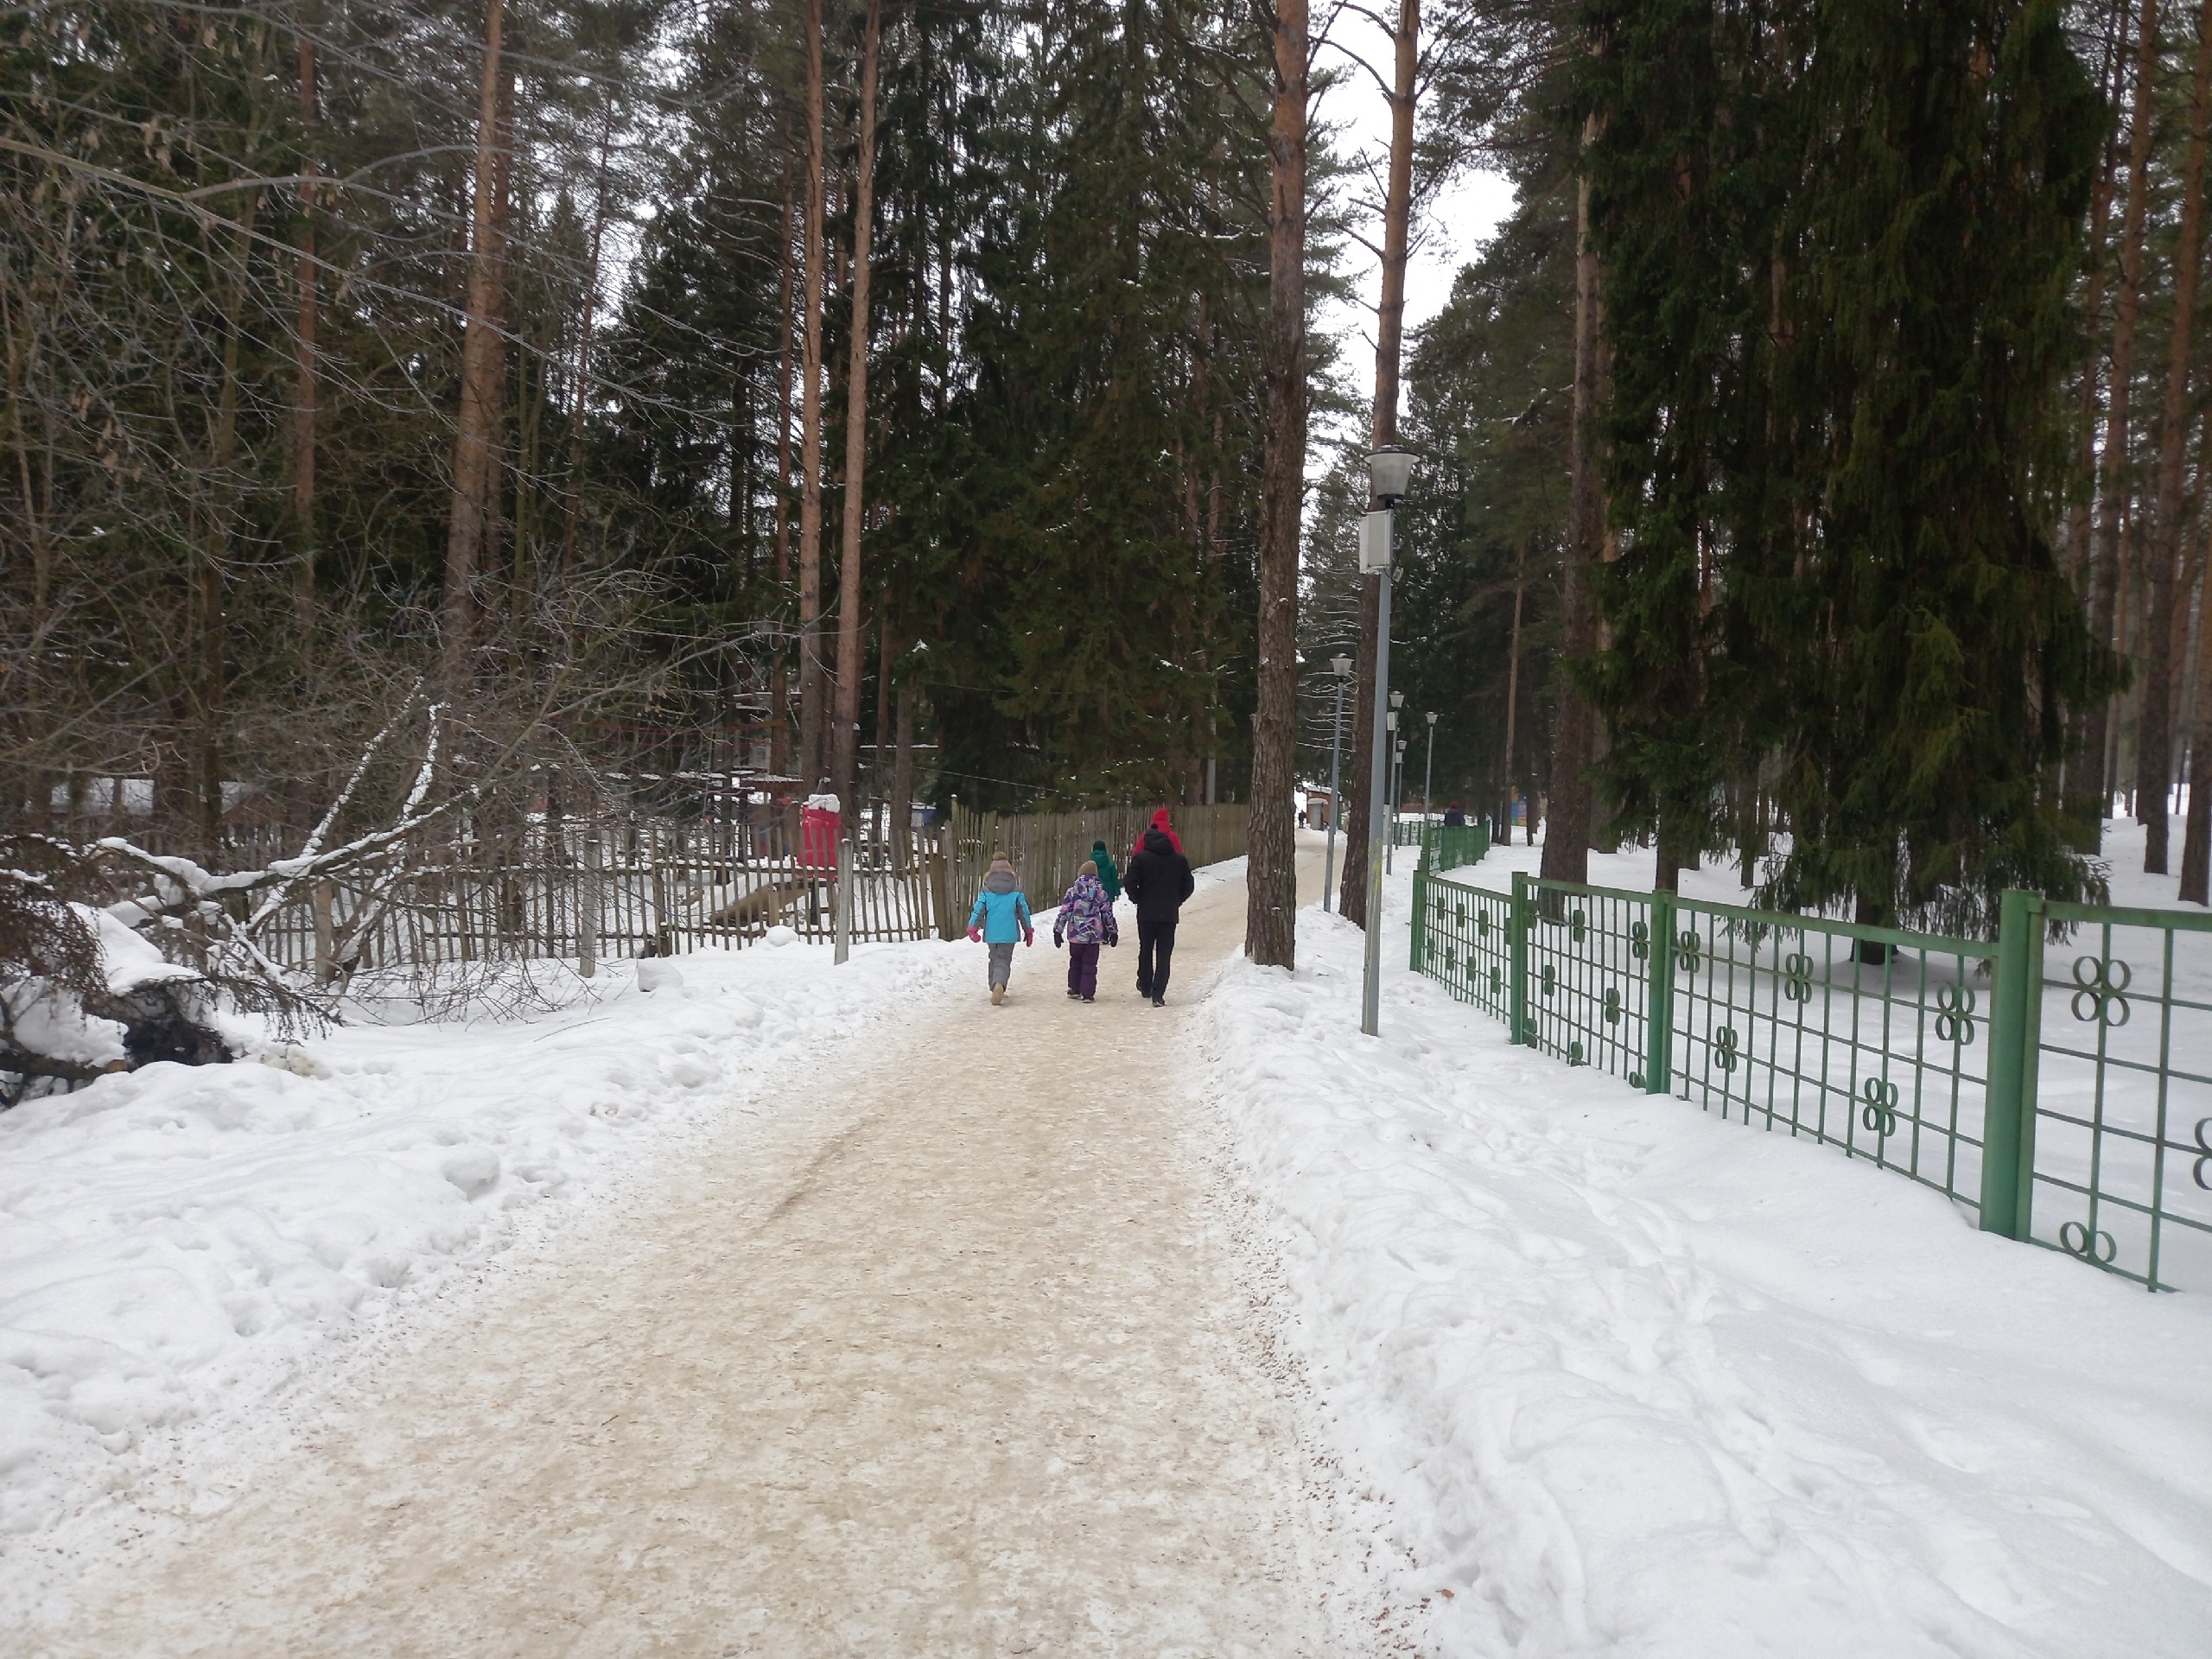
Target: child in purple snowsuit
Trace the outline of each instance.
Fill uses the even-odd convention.
[[[1094,1000],[1101,944],[1118,944],[1118,932],[1112,902],[1098,876],[1096,862],[1085,861],[1077,879],[1062,899],[1054,929],[1055,944],[1065,942],[1069,949],[1068,995],[1087,1002]]]

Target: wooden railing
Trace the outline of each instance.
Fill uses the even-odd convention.
[[[373,969],[542,958],[589,960],[675,955],[710,945],[731,948],[761,940],[772,925],[790,925],[806,941],[828,942],[836,926],[836,868],[780,815],[757,823],[569,820],[502,836],[460,836],[433,845],[408,845],[394,865],[358,871],[293,896],[260,930],[262,947],[277,962],[323,977]],[[877,837],[861,842],[853,881],[853,938],[862,941],[913,940],[935,934],[934,846],[912,835],[896,849]]]
[[[836,872],[823,848],[804,843],[794,814],[775,813],[753,822],[570,818],[485,835],[465,824],[434,843],[403,846],[390,861],[291,894],[257,930],[257,943],[274,961],[327,982],[367,970],[549,958],[588,962],[745,946],[784,925],[809,942],[830,943],[836,928]],[[1119,867],[1152,814],[1150,806],[1015,817],[970,812],[957,804],[937,830],[888,834],[881,822],[864,823],[855,842],[851,937],[856,943],[959,937],[995,846],[1009,851],[1034,908],[1054,906],[1098,839],[1105,840]],[[1194,867],[1243,855],[1249,807],[1219,805],[1172,809],[1176,830]]]

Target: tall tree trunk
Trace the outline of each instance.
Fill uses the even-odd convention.
[[[304,626],[315,605],[316,542],[315,502],[318,379],[316,359],[319,296],[315,226],[317,161],[311,152],[302,162],[300,242],[296,278],[296,366],[292,512],[295,607],[297,620]],[[320,124],[315,40],[309,30],[318,17],[317,10],[310,8],[297,39],[297,97],[302,124],[311,135]]]
[[[777,440],[776,532],[776,610],[779,629],[770,669],[770,772],[786,776],[791,760],[789,658],[782,628],[786,614],[782,608],[790,590],[791,564],[790,485],[791,465],[791,427],[794,340],[792,302],[794,251],[792,231],[795,201],[794,183],[787,168],[785,181],[779,306],[781,321]]]
[[[2076,476],[2082,493],[2068,512],[2066,541],[2069,571],[2084,605],[2093,611],[2096,563],[2093,538],[2101,353],[2093,349],[2084,360],[2077,434]],[[2077,707],[2067,714],[2068,740],[2062,801],[2064,816],[2094,850],[2101,821],[2095,783],[2083,781],[2101,772],[2102,757],[2089,751],[2091,709]],[[2083,314],[2093,342],[2101,325],[2110,207],[2119,157],[2118,132],[2107,136],[2092,200]],[[2124,77],[2130,38],[2131,5],[2125,0],[2108,16],[2103,61],[2100,67],[2100,92],[2109,101]]]
[[[612,105],[602,111],[602,127],[596,171],[594,209],[579,325],[568,442],[569,483],[565,498],[560,571],[564,575],[573,564],[580,505],[582,437],[588,394],[591,345],[596,309],[602,241],[607,213],[608,152],[611,141]]]
[[[2208,877],[2212,875],[2212,783],[2207,778],[2208,755],[2212,755],[2212,581],[2208,581],[2200,605],[2193,690],[2189,723],[2189,796],[2183,854],[2180,862],[2179,899],[2203,906],[2208,903]],[[2205,533],[2212,541],[2212,526]]]
[[[888,784],[886,760],[891,736],[892,714],[892,662],[894,654],[887,586],[880,585],[875,620],[878,651],[878,683],[873,745],[874,755],[871,769],[871,796],[879,803],[886,798]]]
[[[1562,651],[1570,664],[1586,661],[1595,648],[1598,632],[1592,575],[1604,548],[1604,518],[1596,450],[1595,421],[1599,400],[1600,354],[1600,271],[1590,229],[1587,177],[1578,180],[1575,318],[1568,530],[1564,550]],[[1586,772],[1593,757],[1594,712],[1571,682],[1562,685],[1555,709],[1541,873],[1547,879],[1586,882],[1592,816],[1592,791]],[[1586,122],[1582,142],[1586,151],[1600,134],[1594,115]]]
[[[2168,746],[2170,760],[2170,788],[2183,782],[2186,775],[2190,692],[2193,681],[2196,588],[2202,571],[2201,540],[2187,537],[2175,572],[2169,637]]]
[[[2101,643],[2112,643],[2119,605],[2121,576],[2120,549],[2122,496],[2126,480],[2133,365],[2139,308],[2149,157],[2155,120],[2158,33],[2156,0],[2143,0],[2130,133],[2129,187],[2123,226],[2121,259],[2115,299],[2111,390],[2101,474],[2090,625],[2093,636]],[[2089,758],[2107,755],[2115,699],[2107,696],[2094,706],[2085,724],[2085,751]],[[2109,804],[2113,771],[2098,766],[2094,802],[2088,803],[2084,834],[2094,833],[2094,849],[2101,848],[2101,822]]]
[[[477,560],[477,600],[474,626],[475,645],[484,645],[486,620],[499,613],[495,588],[507,575],[501,547],[508,529],[504,512],[505,481],[509,471],[505,397],[508,389],[505,346],[505,312],[516,110],[516,82],[512,54],[503,55],[496,148],[490,248],[492,278],[486,318],[497,356],[487,385],[484,411],[486,447],[482,497],[484,505],[482,537]]]
[[[514,550],[508,589],[509,626],[519,631],[543,587],[542,572],[543,519],[543,453],[544,419],[549,405],[550,340],[538,333],[539,345],[518,355],[516,375],[518,452],[513,474],[516,511],[513,518]]]
[[[1269,281],[1264,357],[1267,392],[1258,563],[1257,696],[1253,728],[1253,775],[1248,836],[1248,909],[1245,955],[1261,965],[1294,966],[1297,901],[1293,798],[1296,785],[1296,626],[1307,412],[1305,378],[1306,156],[1309,54],[1306,0],[1277,0],[1271,33],[1273,113],[1270,132]]]
[[[811,790],[822,774],[825,719],[823,667],[820,638],[822,495],[821,475],[824,186],[825,148],[821,0],[806,0],[805,92],[807,130],[807,164],[804,261],[805,274],[802,369],[801,495],[798,598],[800,744],[795,772]]]
[[[913,787],[914,691],[912,686],[901,681],[897,687],[895,704],[896,746],[892,779],[889,814],[893,868],[902,873],[907,868],[912,840],[911,823]]]
[[[2118,571],[2113,582],[2116,589],[2114,649],[2123,659],[2129,655],[2135,593],[2134,568],[2135,550],[2141,531],[2139,504],[2131,499],[2123,505],[2119,542]],[[2106,772],[2109,790],[2115,790],[2126,766],[2129,702],[2137,688],[2131,686],[2127,691],[2114,696],[2113,717],[2109,723]]]
[[[250,191],[235,229],[233,263],[224,292],[221,372],[209,444],[206,542],[194,580],[192,601],[194,652],[189,698],[194,756],[196,850],[202,863],[217,868],[221,835],[224,721],[227,689],[227,569],[241,482],[236,473],[239,371],[250,257],[259,202],[259,190]]]
[[[1527,544],[1524,538],[1516,550],[1516,570],[1509,652],[1509,676],[1503,758],[1505,798],[1502,826],[1503,844],[1510,846],[1510,810],[1514,797],[1518,679],[1521,660],[1522,626],[1526,585]],[[1529,826],[1529,834],[1533,836],[1533,820]]]
[[[2104,294],[2106,245],[2112,195],[2119,155],[2117,131],[2107,137],[2093,192],[2086,258],[2087,269],[2082,315],[2093,336],[2099,327]],[[2085,359],[2076,438],[2078,477],[2086,482],[2093,479],[2095,468],[2095,431],[2100,385],[2099,354],[2094,351]],[[2069,508],[2067,522],[2067,556],[2078,582],[2091,570],[2094,489],[2085,490]],[[2125,0],[2108,16],[2103,61],[2100,67],[2100,91],[2108,100],[2113,97],[2129,45],[2132,8]]]
[[[861,542],[865,512],[863,480],[867,440],[867,406],[876,84],[880,54],[881,0],[868,0],[863,37],[854,219],[845,456],[839,597],[838,675],[833,754],[837,791],[850,812],[857,800],[857,755],[863,647],[861,613]]]
[[[480,101],[470,262],[465,302],[465,327],[441,621],[441,644],[447,680],[456,686],[465,677],[474,642],[476,597],[492,467],[493,426],[505,355],[493,321],[498,268],[495,227],[500,122],[502,0],[486,0]]]
[[[2147,607],[2138,746],[2137,814],[2145,829],[2145,873],[2167,873],[2170,824],[2168,794],[2172,772],[2171,732],[2174,613],[2177,573],[2183,552],[2183,491],[2193,334],[2193,306],[2198,276],[2202,180],[2208,118],[2212,113],[2212,0],[2200,0],[2180,230],[2175,249],[2174,306],[2166,387],[2162,419],[2154,541],[2148,562]]]
[[[28,637],[41,640],[49,622],[54,573],[53,550],[46,529],[31,435],[22,416],[29,380],[37,372],[41,331],[35,321],[39,310],[33,289],[29,316],[21,315],[17,306],[10,303],[12,283],[0,280],[0,327],[5,327],[7,370],[7,412],[10,448],[13,450],[15,482],[20,496],[23,534],[30,553],[31,604]],[[5,811],[13,797],[0,797],[0,811]]]
[[[1338,913],[1356,925],[1365,928],[1368,881],[1367,849],[1374,712],[1374,674],[1379,625],[1380,577],[1363,576],[1360,582],[1359,629],[1352,703],[1353,746],[1342,780],[1343,798],[1341,825],[1344,846],[1338,893]]]
[[[1391,138],[1384,207],[1384,233],[1378,308],[1371,447],[1377,449],[1396,443],[1406,270],[1409,239],[1411,175],[1419,57],[1420,0],[1401,0],[1393,38],[1395,52]],[[1363,928],[1367,925],[1369,796],[1378,647],[1381,575],[1361,577],[1361,605],[1354,703],[1354,745],[1349,772],[1344,779],[1344,860],[1338,898],[1339,914]]]

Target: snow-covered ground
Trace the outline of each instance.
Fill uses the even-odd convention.
[[[2150,1294],[2054,1253],[1981,1236],[1938,1194],[1828,1149],[1769,1136],[1507,1045],[1503,1025],[1406,969],[1410,865],[1390,881],[1381,1039],[1357,1032],[1361,934],[1310,906],[1301,915],[1297,975],[1232,963],[1212,997],[1205,1068],[1288,1266],[1297,1346],[1345,1464],[1387,1499],[1438,1649],[1448,1655],[2177,1655],[2202,1652],[2212,1622],[2212,1300]],[[1592,861],[1593,881],[1649,887],[1649,855]],[[1476,878],[1499,883],[1535,853],[1496,850]],[[1732,897],[1733,872],[1706,870],[1690,880],[1700,896]],[[2116,874],[2116,898],[2140,903],[2153,894]]]
[[[346,1358],[408,1310],[460,1290],[461,1278],[517,1244],[551,1244],[654,1179],[688,1146],[743,1117],[806,1110],[810,1084],[871,1033],[926,1014],[934,996],[981,983],[982,952],[965,942],[855,945],[847,968],[780,928],[765,945],[604,965],[590,982],[556,964],[532,964],[534,993],[566,1005],[536,1018],[376,1024],[411,1012],[404,1000],[350,1008],[355,1021],[297,1045],[270,1041],[253,1020],[230,1019],[226,1033],[251,1058],[222,1067],[156,1065],[0,1112],[0,1623],[13,1595],[37,1593],[30,1563],[68,1532],[76,1548],[132,1524],[129,1495],[150,1480],[173,1510],[203,1481],[233,1482],[268,1448],[269,1403]],[[1041,944],[1024,969],[1044,970],[1057,894],[1034,894]],[[1242,879],[1242,860],[1198,871],[1200,889]],[[1134,950],[1134,908],[1123,902],[1123,931]]]
[[[184,1463],[214,1471],[251,1452],[255,1404],[342,1357],[352,1343],[505,1248],[568,1229],[702,1135],[741,1116],[805,1109],[810,1075],[855,1040],[907,1016],[976,962],[963,944],[860,945],[842,970],[827,950],[791,942],[654,963],[615,963],[588,984],[566,975],[568,1007],[512,1023],[346,1027],[294,1047],[264,1044],[260,1061],[201,1068],[159,1064],[0,1114],[0,1611],[27,1576],[16,1570],[61,1523],[154,1471]],[[218,1440],[180,1460],[179,1443],[219,1419]]]
[[[2143,874],[2145,831],[2131,819],[2107,821],[2101,860],[2107,868],[2114,906],[2190,909],[2178,902],[2178,868],[2185,824],[2179,813],[2171,819],[2171,863],[2175,873],[2161,876]],[[1684,871],[1680,880],[1684,895],[1713,902],[1745,905],[1753,902],[1742,883],[1739,862],[1732,858],[1708,856],[1699,868]],[[1649,891],[1655,870],[1656,850],[1632,847],[1617,855],[1593,853],[1589,857],[1589,883],[1636,892]],[[1450,879],[1505,891],[1515,871],[1536,872],[1542,848],[1523,844],[1517,829],[1512,846],[1496,846],[1480,865],[1449,873]],[[1398,879],[1409,881],[1408,851],[1399,849]]]
[[[1214,980],[1193,1085],[1223,1110],[1288,1278],[1293,1338],[1337,1454],[1382,1506],[1444,1654],[2160,1655],[2200,1652],[2212,1621],[2212,1301],[2147,1294],[2051,1253],[1980,1236],[1936,1193],[1824,1148],[1777,1140],[1506,1045],[1503,1026],[1404,969],[1410,854],[1390,882],[1382,1039],[1357,1034],[1358,933],[1308,907],[1295,977],[1233,962]],[[859,947],[847,969],[800,944],[685,956],[652,993],[621,963],[556,1014],[473,1026],[353,1027],[226,1068],[152,1067],[0,1115],[0,1620],[130,1516],[151,1481],[172,1513],[282,1446],[279,1406],[517,1247],[545,1247],[655,1184],[709,1132],[808,1108],[811,1082],[859,1041],[977,987],[981,952],[963,944]],[[2140,845],[2123,827],[2109,839],[2120,902],[2172,901],[2128,868]],[[1593,861],[1595,880],[1647,887],[1649,855]],[[1535,855],[1516,847],[1465,874],[1497,884]],[[1726,868],[1692,874],[1693,893],[1735,898]],[[1197,994],[1209,964],[1184,957],[1176,981]]]

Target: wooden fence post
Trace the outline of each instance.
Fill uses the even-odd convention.
[[[312,894],[315,945],[315,980],[319,988],[327,988],[334,981],[335,974],[334,926],[334,895],[332,883],[326,880],[315,883]]]
[[[941,940],[950,941],[957,938],[949,887],[948,855],[941,846],[927,855],[927,873],[932,917],[937,935]]]
[[[601,842],[596,833],[588,834],[583,845],[583,869],[579,902],[578,931],[579,972],[586,979],[594,976],[599,943]]]
[[[855,869],[854,842],[850,838],[841,837],[838,843],[835,902],[834,962],[838,964],[848,963],[850,954],[853,914],[853,890]]]

